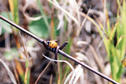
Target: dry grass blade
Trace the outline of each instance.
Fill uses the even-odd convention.
[[[55,0],[51,1],[53,0],[47,0],[51,3],[63,12],[67,15],[77,24],[79,24],[76,18],[75,18],[69,13],[59,5],[57,1]]]
[[[26,3],[23,7],[23,14],[27,19],[29,21],[34,21],[38,20],[42,18],[42,16],[40,16],[32,17],[27,14],[26,11],[28,7],[29,6],[33,4],[33,6],[37,6],[36,4],[36,0],[31,0],[30,2],[27,0],[26,1]],[[39,7],[37,7],[37,8],[38,8]]]
[[[52,79],[53,81],[53,75],[51,75],[50,79],[49,84],[53,84]]]
[[[94,58],[99,67],[102,73],[103,72],[104,74],[104,70],[102,69],[104,69],[104,65],[100,59],[99,61],[99,57],[96,52],[94,48],[92,47],[94,46],[89,45],[92,52],[93,52],[94,56]]]
[[[76,84],[78,80],[82,83],[83,82],[84,83],[84,80],[83,79],[84,79],[84,73],[83,72],[82,66],[78,65],[72,72],[70,72],[70,74],[67,77],[65,81],[64,84],[67,84],[67,82],[69,82],[69,84]],[[80,78],[80,81],[79,78]],[[81,79],[82,79],[82,80]]]
[[[89,44],[86,42],[82,41],[78,41],[77,44],[78,45],[82,46],[87,45],[89,46],[94,56],[94,58],[100,69],[100,71],[104,73],[104,71],[103,68],[104,70],[104,65],[102,61],[100,60],[98,59],[100,59],[97,53],[96,52],[96,51],[93,46]]]
[[[47,56],[43,55],[45,58],[51,61],[58,62],[63,62],[69,65],[72,70],[74,70],[73,66],[67,61],[63,60],[55,60],[48,57]]]
[[[37,84],[39,80],[44,73],[47,69],[51,63],[51,61],[50,61],[45,68],[39,75],[36,81],[35,80],[35,84]]]
[[[0,59],[0,61],[3,65],[7,71],[10,78],[13,83],[13,84],[17,84],[15,78],[13,74],[9,68],[4,61]]]
[[[104,37],[104,33],[102,31],[100,27],[92,18],[81,12],[80,11],[80,15],[81,15],[86,18],[94,24],[99,32],[100,36],[103,37]]]

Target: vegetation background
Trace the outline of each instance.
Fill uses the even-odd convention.
[[[45,40],[56,40],[60,46],[67,41],[68,45],[62,50],[80,61],[90,66],[96,70],[106,75],[121,84],[126,84],[126,73],[125,69],[126,63],[126,23],[125,25],[126,19],[126,4],[125,0],[0,0],[0,15],[1,15],[15,23],[21,26],[27,30],[33,33],[39,37]],[[0,80],[0,84],[109,84],[109,82],[79,65],[64,57],[58,54],[58,60],[56,64],[54,61],[55,55],[47,50],[39,43],[32,38],[13,27],[0,19]]]

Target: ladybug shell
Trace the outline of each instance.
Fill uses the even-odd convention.
[[[50,48],[57,48],[58,45],[56,41],[49,41],[48,44]]]

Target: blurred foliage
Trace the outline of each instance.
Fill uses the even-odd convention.
[[[18,52],[16,48],[12,48],[10,49],[5,51],[4,54],[5,58],[8,60],[12,60],[16,57],[18,56]]]
[[[0,20],[1,30],[0,35],[5,33],[6,32],[11,33],[12,31],[13,30],[9,27],[11,27],[10,24],[9,24],[2,20]],[[12,16],[10,12],[1,12],[0,15],[1,15],[8,19],[8,18],[12,18]]]
[[[43,19],[41,19],[39,20],[30,22],[29,27],[29,31],[30,31],[36,35],[40,37],[47,38],[49,35],[48,29],[45,24]]]
[[[18,0],[9,0],[9,4],[12,15],[13,18],[12,19],[17,25],[19,22],[18,7]]]
[[[117,0],[119,8],[119,12],[117,16],[117,21],[112,27],[111,25],[109,17],[108,19],[108,15],[106,12],[107,20],[107,28],[103,28],[105,27],[101,24],[100,23],[101,28],[100,30],[97,25],[97,28],[100,34],[103,39],[105,47],[107,52],[108,58],[110,62],[111,70],[111,74],[113,79],[119,82],[124,69],[122,65],[122,61],[124,58],[126,49],[126,23],[125,25],[126,19],[126,7],[125,0],[123,0],[123,3],[121,7],[121,3]],[[29,23],[28,28],[29,26],[29,31],[40,37],[44,38],[45,39],[50,38],[51,36],[51,33],[53,33],[52,35],[54,35],[53,38],[54,36],[53,40],[58,38],[56,37],[58,37],[60,33],[60,28],[58,31],[57,28],[58,22],[57,18],[53,17],[53,18],[48,17],[44,11],[43,8],[42,3],[41,5],[40,0],[37,0],[38,8],[39,6],[42,18],[38,20],[32,21]],[[11,13],[7,12],[2,12],[1,15],[8,19],[8,18],[15,22],[17,24],[19,24],[18,7],[18,0],[9,0],[10,7]],[[60,74],[60,82],[62,84],[67,75],[70,71],[70,70],[69,66],[62,64],[59,65],[61,66],[58,66],[60,70],[58,70]],[[30,80],[30,73],[29,62],[27,59],[25,65],[26,70],[24,75],[23,69],[21,74],[22,78],[22,79],[25,84],[29,84]],[[18,52],[15,48],[11,48],[11,50],[5,52],[4,56],[9,60],[13,59],[13,56],[18,56]],[[2,24],[2,30],[0,33],[1,34],[3,34],[5,32],[11,33],[12,32],[10,27],[11,27],[10,25],[5,22],[0,20],[0,24]],[[70,36],[68,36],[68,44],[65,48],[64,51],[69,54],[70,54],[71,51],[70,50],[71,47],[73,42],[73,38]],[[67,32],[68,23],[66,19],[64,19],[64,33],[68,33]],[[65,59],[61,56],[58,56],[60,60],[63,59]],[[63,41],[65,37],[61,38],[59,39]],[[54,29],[54,31],[51,30],[52,26]],[[29,45],[32,45],[34,43],[29,43]],[[50,26],[51,22],[51,20],[53,25]],[[57,74],[57,81],[58,79],[59,81],[58,77],[59,78]],[[22,69],[24,68],[18,67],[20,69]],[[48,5],[52,6],[51,4]],[[27,44],[29,42],[28,40]],[[67,60],[66,57],[65,60]],[[22,72],[23,73],[23,77],[22,74]],[[56,11],[55,12],[56,14]]]
[[[49,36],[49,31],[50,31],[47,27],[45,23],[43,18],[40,19],[35,21],[31,21],[29,24],[29,31],[30,31],[36,35],[43,38],[48,38]],[[59,35],[59,30],[56,30],[57,26],[57,19],[55,19],[54,22],[54,27],[55,31],[54,32],[56,36]],[[51,19],[48,19],[48,23],[52,22],[51,21]]]
[[[9,5],[12,16],[12,18],[9,18],[17,24],[19,24],[19,16],[18,11],[19,13],[18,4],[18,0],[9,0]],[[15,28],[12,30],[16,32],[14,33],[17,33],[19,31]]]
[[[41,15],[43,18],[44,22],[46,26],[47,29],[48,27],[48,30],[50,26],[49,25],[48,19],[43,9],[43,7],[40,1],[41,0],[37,0],[37,3],[41,13]]]

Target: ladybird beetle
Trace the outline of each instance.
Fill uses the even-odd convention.
[[[58,44],[57,42],[52,40],[53,41],[48,41],[48,46],[51,48],[57,48]]]
[[[58,45],[59,44],[55,41],[53,40],[51,41],[47,41],[48,49],[53,50],[51,51],[56,52]]]
[[[59,47],[57,42],[54,40],[50,40],[52,41],[47,41],[47,46],[48,44],[47,48],[53,52],[55,53],[55,60],[57,60],[57,54],[59,49],[63,50],[62,49],[67,45],[67,42],[66,42],[61,46]]]

